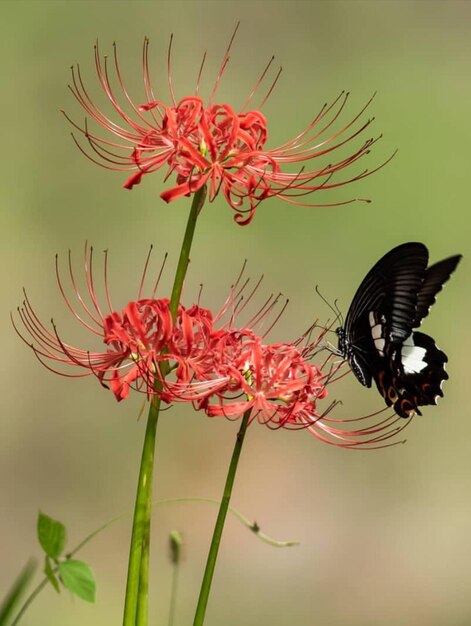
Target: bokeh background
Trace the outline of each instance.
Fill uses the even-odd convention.
[[[320,2],[2,1],[0,11],[2,98],[1,236],[1,282],[0,595],[4,594],[29,555],[38,555],[34,524],[39,509],[66,523],[71,547],[108,518],[132,507],[145,420],[137,421],[142,399],[136,397],[119,404],[92,379],[70,380],[46,372],[14,335],[8,316],[21,301],[23,285],[45,321],[54,316],[69,342],[87,343],[61,301],[54,278],[54,255],[72,249],[79,260],[85,240],[111,252],[110,279],[115,306],[124,305],[134,296],[148,245],[155,244],[154,267],[165,250],[171,256],[160,294],[167,290],[188,211],[187,199],[166,206],[158,199],[164,183],[159,175],[147,178],[131,193],[120,188],[125,177],[93,166],[74,147],[61,107],[80,121],[84,116],[67,89],[70,65],[79,61],[92,95],[100,99],[93,64],[93,45],[97,36],[104,51],[117,40],[127,81],[137,102],[143,102],[140,59],[142,38],[149,35],[155,81],[165,83],[168,38],[174,32],[173,78],[178,98],[190,94],[203,50],[210,52],[203,85],[208,93],[235,22],[242,22],[218,99],[240,106],[272,53],[283,66],[282,77],[266,106],[272,147],[300,132],[323,104],[344,89],[353,92],[344,119],[349,120],[375,91],[379,92],[369,110],[376,118],[372,132],[384,135],[369,157],[368,166],[378,164],[398,148],[396,158],[373,178],[323,197],[332,201],[357,196],[374,200],[333,209],[296,208],[273,199],[261,205],[251,226],[237,227],[222,198],[204,208],[199,222],[185,296],[189,304],[204,282],[203,304],[217,308],[245,258],[252,276],[265,273],[263,293],[282,291],[291,301],[273,339],[295,339],[316,317],[329,318],[329,310],[315,294],[315,284],[345,312],[364,272],[390,247],[408,240],[425,241],[434,261],[460,251],[466,256],[424,326],[450,357],[445,399],[411,424],[406,444],[380,451],[351,452],[324,445],[305,432],[273,432],[256,425],[249,430],[232,503],[275,538],[300,540],[300,548],[271,549],[230,517],[226,527],[207,618],[207,625],[311,625],[460,626],[471,623],[471,541],[469,367],[469,286],[471,95],[471,2],[346,1]],[[162,415],[158,436],[155,493],[158,498],[186,496],[220,497],[237,425],[178,408]],[[130,526],[129,517],[95,539],[81,554],[96,571],[99,598],[95,607],[45,589],[24,619],[24,625],[113,626],[121,622]],[[186,539],[177,616],[179,626],[191,623],[216,509],[206,504],[183,504],[158,508],[153,526],[151,625],[166,625],[171,573],[167,552],[167,534],[176,527]],[[334,391],[344,402],[344,415],[360,415],[382,406],[380,398],[349,377]]]

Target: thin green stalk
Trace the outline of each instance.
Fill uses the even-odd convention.
[[[152,482],[156,433],[160,407],[160,399],[155,394],[150,406],[141,460],[133,522],[124,609],[123,626],[147,626],[148,616],[148,584],[150,529],[152,497]],[[206,195],[206,187],[203,187],[194,194],[186,228],[176,272],[171,296],[170,309],[174,321],[177,313],[184,281],[189,263],[189,256],[195,230],[197,218],[202,208]],[[161,373],[164,378],[168,372],[168,364],[162,363]]]
[[[198,601],[193,626],[202,626],[204,620],[216,562],[223,530],[231,496],[240,455],[250,417],[251,411],[250,409],[245,412],[236,440],[227,476],[219,511],[214,530]]]
[[[176,609],[176,604],[178,588],[179,575],[180,567],[180,563],[178,562],[173,565],[172,580],[171,594],[170,601],[169,613],[168,626],[174,626]]]
[[[182,543],[183,545],[182,537],[178,530],[175,530],[170,533],[169,541],[170,553],[170,558],[173,565],[172,579],[171,594],[170,598],[168,626],[174,626],[178,589],[178,585],[181,559]]]
[[[296,540],[278,540],[271,537],[264,533],[257,522],[250,520],[236,509],[230,506],[229,505],[228,512],[230,513],[243,524],[246,528],[252,532],[263,542],[273,547],[280,548],[292,547],[300,545],[300,542]],[[221,501],[212,498],[196,497],[190,498],[174,498],[159,500],[154,503],[155,505],[174,504],[183,502],[186,503],[190,502],[195,503],[208,503],[216,505],[221,505]]]

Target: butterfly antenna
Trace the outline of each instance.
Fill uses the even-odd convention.
[[[337,312],[337,315],[336,320],[337,318],[340,322],[340,324],[343,328],[344,326],[344,321],[343,316],[339,307],[338,306],[338,302],[337,298],[334,302],[334,307]]]
[[[332,311],[335,315],[335,319],[332,323],[333,326],[337,321],[340,321],[342,326],[343,326],[343,320],[342,315],[337,305],[337,300],[334,301],[334,306],[323,296],[319,289],[319,285],[316,285],[315,290],[318,295],[322,300]],[[334,331],[329,331],[332,332],[336,332]]]

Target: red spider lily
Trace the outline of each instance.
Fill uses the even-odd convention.
[[[214,320],[211,311],[195,305],[187,309],[180,303],[175,322],[173,322],[168,299],[156,299],[155,295],[163,268],[160,272],[149,298],[143,298],[142,294],[149,263],[150,251],[145,265],[136,300],[129,302],[120,313],[113,308],[108,283],[108,254],[104,258],[104,305],[100,304],[95,285],[93,248],[86,246],[84,267],[86,294],[81,293],[73,268],[71,254],[69,250],[68,270],[72,297],[68,295],[56,255],[56,275],[60,291],[68,308],[81,325],[101,339],[107,348],[99,351],[75,348],[64,341],[59,335],[53,322],[51,328],[42,323],[26,295],[22,306],[18,311],[24,330],[20,331],[13,319],[16,331],[27,345],[31,347],[40,361],[51,371],[69,377],[82,377],[94,374],[104,386],[111,388],[118,401],[128,397],[131,388],[149,395],[156,393],[156,381],[162,388],[162,395],[167,391],[191,390],[193,399],[204,397],[211,390],[227,382],[206,374],[212,364],[211,347],[216,340],[244,309],[251,299],[255,290],[242,302],[242,294],[247,284],[240,286],[242,271],[228,297]],[[251,324],[261,326],[261,317],[266,318],[276,303],[276,299],[270,298],[258,314],[252,317]],[[172,375],[169,380],[162,378],[160,366],[165,361]],[[71,373],[67,365],[80,369],[80,373]],[[214,327],[217,322],[219,330]]]
[[[114,66],[120,98],[113,87],[106,57],[102,59],[97,44],[95,48],[95,62],[99,82],[119,121],[107,117],[93,100],[83,81],[79,67],[72,69],[71,91],[89,116],[111,134],[110,138],[102,137],[68,119],[88,140],[90,154],[76,142],[89,159],[107,169],[133,172],[123,185],[128,189],[141,182],[142,176],[166,168],[165,180],[175,172],[176,183],[160,195],[167,203],[184,195],[189,195],[208,184],[210,202],[214,200],[220,190],[235,213],[235,221],[242,225],[250,222],[257,206],[262,200],[275,196],[290,203],[308,206],[335,206],[355,201],[351,199],[342,202],[313,204],[303,201],[304,197],[315,191],[333,189],[361,179],[379,169],[382,165],[371,170],[366,169],[337,181],[336,174],[366,156],[377,139],[368,138],[354,148],[350,155],[332,160],[330,154],[357,137],[370,125],[372,120],[358,121],[370,102],[348,122],[339,128],[335,128],[350,94],[342,92],[330,105],[325,104],[304,130],[292,139],[277,147],[269,149],[265,147],[268,136],[266,117],[260,111],[273,89],[281,71],[277,75],[257,110],[247,110],[274,59],[269,62],[243,106],[237,112],[229,105],[214,102],[220,81],[227,66],[237,27],[227,48],[210,97],[206,103],[198,96],[205,55],[197,79],[195,94],[177,101],[173,91],[170,64],[172,38],[169,45],[168,68],[169,104],[155,97],[148,63],[149,41],[145,38],[143,49],[143,80],[146,103],[137,105],[132,101],[124,81],[114,45]],[[310,160],[323,158],[324,163],[313,169],[307,167]],[[285,171],[290,164],[296,167],[297,171]]]
[[[14,326],[20,336],[34,351],[39,360],[50,370],[68,377],[81,377],[94,374],[104,386],[111,388],[118,401],[128,397],[131,388],[153,395],[156,382],[161,380],[160,363],[171,360],[171,355],[167,354],[169,345],[185,342],[188,348],[194,343],[194,332],[186,320],[190,316],[204,325],[210,314],[202,308],[189,314],[180,306],[176,323],[173,323],[168,299],[155,299],[159,279],[147,300],[141,297],[149,259],[147,260],[136,300],[129,302],[121,313],[113,309],[108,287],[107,268],[107,253],[105,253],[104,276],[105,308],[100,303],[96,292],[93,270],[93,249],[85,247],[85,278],[88,298],[83,296],[78,287],[69,252],[69,278],[76,303],[67,295],[56,256],[56,274],[60,290],[67,306],[75,317],[83,326],[101,339],[107,346],[106,350],[96,351],[74,348],[61,339],[54,324],[49,328],[41,322],[26,295],[22,307],[17,310],[25,330],[21,332]],[[75,366],[84,371],[73,373],[57,369],[61,366]],[[180,366],[181,354],[176,354],[176,365]]]
[[[107,252],[104,264],[104,306],[100,304],[96,291],[93,269],[93,249],[85,247],[85,270],[86,296],[80,293],[69,253],[68,268],[73,297],[68,297],[56,256],[56,271],[59,287],[67,306],[78,321],[106,344],[106,350],[94,351],[75,348],[61,339],[54,324],[49,328],[41,322],[26,296],[22,307],[17,310],[25,330],[14,329],[49,370],[68,377],[95,375],[103,386],[110,388],[118,402],[128,397],[131,389],[150,395],[158,393],[165,402],[192,402],[209,416],[237,419],[250,410],[250,421],[256,420],[272,428],[307,429],[319,439],[341,447],[363,448],[382,447],[406,425],[396,416],[376,419],[382,412],[357,419],[339,419],[332,416],[336,401],[319,410],[319,402],[326,400],[328,386],[343,376],[339,371],[343,363],[332,364],[331,352],[319,366],[312,362],[328,329],[323,329],[313,341],[312,336],[315,326],[296,342],[269,344],[263,341],[283,312],[284,306],[277,312],[278,297],[271,297],[239,328],[239,320],[255,295],[260,282],[247,294],[248,280],[242,282],[243,270],[231,290],[225,303],[216,315],[198,305],[187,308],[180,304],[175,322],[173,322],[168,299],[155,297],[161,271],[149,298],[142,297],[149,257],[146,262],[136,300],[129,302],[120,313],[113,308],[108,287]],[[70,366],[80,369],[78,374],[66,370]],[[162,362],[170,375],[162,376]]]
[[[67,377],[81,377],[94,374],[104,386],[110,386],[118,400],[128,397],[130,385],[135,385],[140,389],[146,389],[153,384],[155,373],[158,369],[158,357],[172,330],[172,319],[168,307],[168,300],[142,299],[141,294],[145,271],[141,283],[137,301],[129,303],[121,314],[113,310],[108,286],[107,271],[107,253],[105,252],[104,274],[105,308],[100,304],[96,293],[93,269],[93,249],[85,246],[85,279],[88,298],[81,295],[73,269],[70,250],[68,263],[69,277],[74,298],[70,298],[67,294],[56,255],[56,274],[59,288],[66,304],[76,319],[89,331],[96,335],[108,346],[106,350],[96,351],[74,348],[61,339],[53,322],[51,328],[42,323],[26,295],[22,307],[17,310],[25,330],[21,332],[14,323],[18,334],[34,351],[39,360],[50,370]],[[78,373],[57,369],[63,366],[75,366],[84,371]],[[156,285],[151,295],[155,294]]]
[[[272,427],[306,427],[305,422],[299,422],[298,416],[302,413],[309,414],[312,424],[320,417],[316,409],[316,401],[326,397],[325,377],[320,369],[308,362],[292,344],[278,344],[264,345],[260,337],[247,331],[226,332],[216,353],[215,368],[220,377],[228,377],[228,383],[219,389],[213,389],[199,405],[210,416],[238,417],[250,409],[251,420],[255,419]]]
[[[159,363],[163,360],[162,352],[166,347],[171,336],[173,327],[168,299],[146,299],[135,302],[130,302],[125,308],[122,314],[114,312],[105,317],[103,321],[104,342],[109,346],[108,354],[116,355],[117,363],[104,363],[95,371],[102,382],[108,380],[110,387],[117,399],[121,400],[128,397],[130,386],[138,379],[143,382],[147,393],[153,392],[155,378],[159,375]],[[126,363],[133,363],[126,368],[126,374],[122,371],[121,366]]]

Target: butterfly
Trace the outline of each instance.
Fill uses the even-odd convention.
[[[380,393],[388,406],[392,406],[398,415],[405,418],[421,413],[418,406],[437,404],[437,398],[443,396],[442,383],[449,377],[445,370],[447,355],[437,347],[433,338],[421,332],[414,331],[428,314],[436,296],[459,263],[461,255],[451,256],[428,267],[428,251],[424,243],[410,242],[395,247],[382,257],[367,274],[354,295],[343,326],[336,330],[338,337],[338,353],[347,360],[353,373],[363,386],[371,387],[373,378]]]

